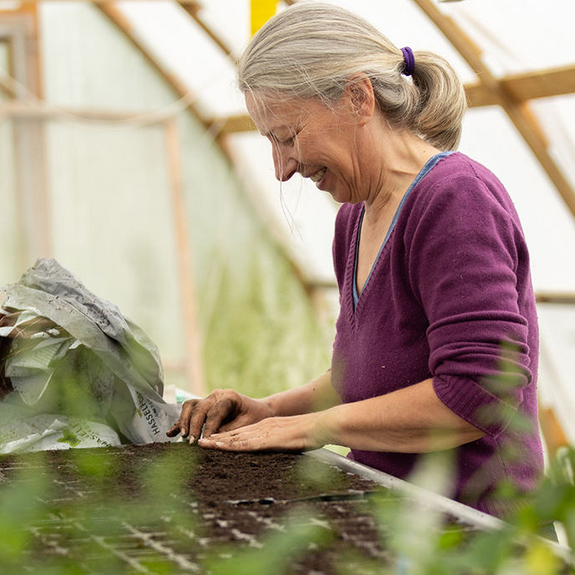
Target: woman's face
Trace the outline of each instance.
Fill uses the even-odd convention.
[[[360,168],[361,132],[361,120],[351,107],[349,100],[343,97],[332,109],[325,106],[317,99],[308,99],[261,97],[255,97],[248,93],[246,97],[247,108],[259,131],[271,141],[275,173],[278,180],[286,181],[297,172],[315,182],[318,189],[329,192],[337,202],[358,202],[364,200],[361,188]]]

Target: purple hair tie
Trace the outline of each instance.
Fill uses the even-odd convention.
[[[401,50],[404,60],[404,64],[403,69],[401,73],[407,76],[411,76],[414,71],[415,60],[413,52],[410,47],[402,47]]]

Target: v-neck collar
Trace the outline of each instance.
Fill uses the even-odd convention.
[[[361,231],[361,227],[365,212],[365,203],[362,207],[354,232],[354,238],[355,244],[353,268],[352,281],[352,308],[355,312],[360,299],[369,283],[370,279],[379,260],[382,252],[397,222],[401,210],[406,200],[410,193],[417,185],[431,170],[441,159],[453,153],[452,151],[445,151],[437,154],[431,157],[425,164],[410,185],[403,196],[397,208],[391,223],[366,280],[360,293],[358,293],[357,284],[357,266]]]

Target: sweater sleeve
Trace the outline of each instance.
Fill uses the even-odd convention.
[[[487,182],[473,174],[451,176],[428,189],[410,215],[407,251],[410,284],[426,314],[428,321],[427,337],[430,349],[429,365],[435,391],[440,400],[456,414],[491,436],[496,437],[506,428],[521,402],[524,388],[532,382],[528,341],[528,322],[520,310],[517,286],[519,272],[528,268],[527,254],[521,229],[511,202],[499,182]]]

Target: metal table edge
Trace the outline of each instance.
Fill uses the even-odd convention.
[[[353,473],[384,487],[395,493],[410,497],[419,502],[424,504],[437,511],[450,514],[462,522],[482,530],[501,530],[507,525],[503,520],[444,496],[379,470],[357,462],[325,448],[305,452],[306,455],[324,463],[338,467],[344,471]],[[575,567],[575,558],[574,551],[569,547],[539,536],[534,536],[538,541],[542,541],[547,546],[560,558],[570,565]],[[522,543],[529,543],[525,539]]]

